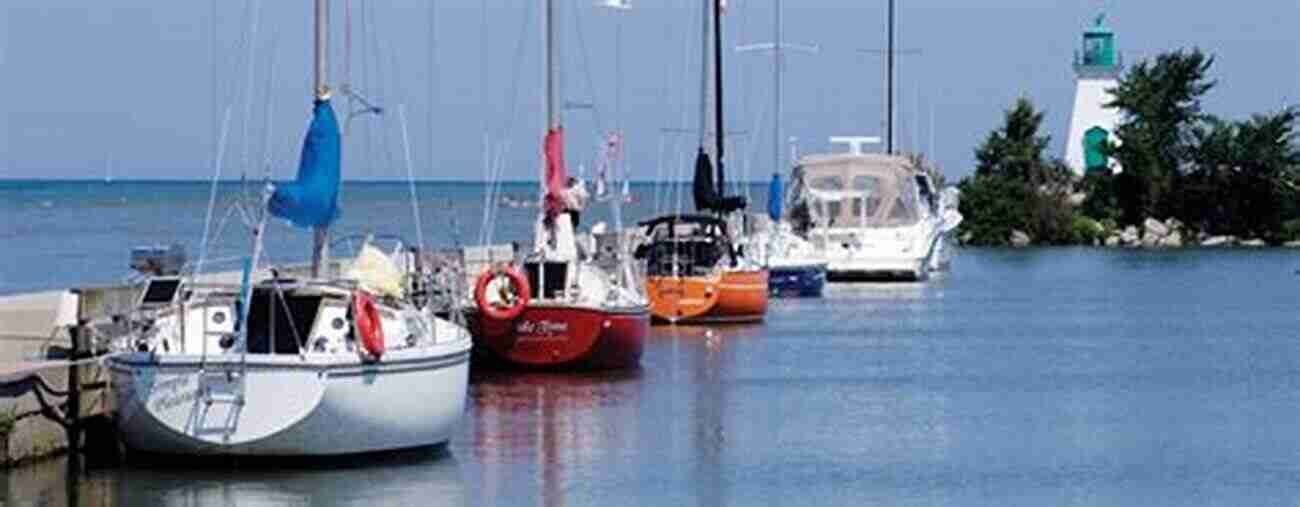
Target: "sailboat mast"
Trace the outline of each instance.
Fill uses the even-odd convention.
[[[327,65],[326,56],[328,48],[328,0],[315,0],[314,59],[314,99],[319,100],[326,100],[330,97],[327,82]],[[314,243],[311,272],[313,278],[319,277],[321,266],[326,262],[328,242],[328,226],[319,226],[312,229]]]
[[[546,95],[545,99],[546,127],[549,130],[561,127],[560,92],[559,74],[558,70],[560,58],[558,39],[558,25],[559,21],[558,8],[554,0],[545,0],[543,19],[543,32],[545,52],[545,77]]]
[[[713,4],[714,67],[715,101],[714,107],[716,116],[716,144],[717,190],[719,198],[725,198],[726,192],[724,172],[724,152],[725,136],[723,112],[723,84],[722,59],[721,6],[722,0],[711,0]]]
[[[894,134],[895,62],[895,0],[888,0],[887,59],[887,103],[886,120],[887,124],[886,131],[886,151],[889,155],[894,153]]]
[[[327,78],[327,64],[326,55],[328,48],[328,0],[315,0],[315,24],[314,37],[315,41],[314,52],[314,93],[316,99],[323,99],[328,97]]]
[[[773,172],[779,174],[783,168],[782,159],[782,115],[783,97],[782,93],[783,61],[783,31],[782,4],[781,0],[775,0],[775,42],[773,46],[774,56],[774,122],[773,135],[774,163]]]
[[[708,141],[708,129],[709,107],[708,109],[711,40],[710,26],[712,13],[711,2],[716,4],[717,0],[703,0],[702,22],[700,88],[700,114],[699,145],[701,153],[705,151]]]

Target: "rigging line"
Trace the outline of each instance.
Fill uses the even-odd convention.
[[[605,126],[598,104],[599,101],[596,95],[596,90],[591,69],[588,47],[585,41],[585,33],[581,21],[580,9],[571,9],[580,48],[585,79],[591,101],[591,110],[598,132],[606,132]],[[583,0],[573,0],[577,3]]]
[[[744,151],[743,161],[746,169],[744,191],[748,201],[749,196],[749,187],[752,182],[751,175],[748,171],[752,160],[757,154],[757,149],[760,143],[756,142],[752,142],[746,145],[747,150]],[[770,115],[774,115],[775,111],[766,103],[759,107],[761,113],[755,116],[754,125],[750,132],[755,133],[759,132],[763,125]],[[772,127],[775,128],[775,120]]]
[[[282,289],[278,283],[274,283],[272,286],[280,302],[288,323],[295,342],[299,345],[300,355],[305,349],[306,343],[299,334],[294,321],[292,312]],[[272,323],[275,322],[273,317]],[[272,324],[273,329],[275,324]]]
[[[411,154],[405,109],[405,105],[403,104],[398,106],[399,119],[401,126],[405,158],[407,169],[408,181],[411,198],[412,211],[414,216],[417,240],[422,254],[425,250],[425,246],[418,198],[414,176],[414,171],[411,158]]]
[[[437,32],[436,2],[429,1],[429,13],[428,48],[429,53],[428,68],[428,103],[427,108],[429,141],[428,146],[428,166],[431,173],[436,163],[435,147],[437,144],[437,139],[435,131],[435,105],[439,103],[439,81],[436,38]]]
[[[660,132],[659,150],[656,154],[658,169],[653,189],[654,197],[654,212],[657,214],[661,212],[662,195],[663,189],[662,185],[663,173],[665,168],[664,157],[665,134]],[[669,108],[670,100],[670,76],[673,75],[672,68],[673,59],[665,58],[663,67],[661,89],[660,107]],[[665,21],[663,27],[663,40],[671,41],[673,32],[672,16],[665,16]]]
[[[482,168],[484,180],[483,197],[483,216],[482,223],[486,223],[486,217],[491,197],[491,187],[492,183],[489,179],[491,170],[491,164],[490,159],[491,155],[490,140],[485,129],[483,135],[482,154]],[[480,244],[484,235],[482,230],[480,229],[478,237]]]
[[[679,185],[684,169],[683,154],[689,150],[685,147],[690,143],[689,137],[685,141],[682,137],[674,135],[670,141],[669,160],[669,170],[672,176],[659,183],[667,192],[665,207],[672,205],[675,213],[682,213],[682,194],[685,190]],[[691,68],[697,54],[694,36],[678,37],[682,42],[683,58],[679,60],[681,64],[681,70],[675,74],[669,73],[680,77],[692,75]],[[689,130],[690,118],[694,102],[692,95],[695,90],[690,87],[679,87],[677,104],[681,111],[680,130]],[[702,22],[700,9],[690,8],[692,22],[686,26],[698,26]],[[698,0],[685,0],[686,6]],[[666,87],[665,96],[669,95]]]
[[[373,9],[373,3],[370,3],[370,34],[373,44],[372,50],[376,69],[376,87],[378,96],[383,100],[389,99],[390,91],[387,84],[390,77],[386,71],[384,58],[387,53],[379,36],[378,38],[380,19]],[[395,167],[392,148],[390,144],[391,124],[381,120],[378,124],[380,132],[379,139],[380,148],[385,166],[385,172],[392,171]]]
[[[227,106],[223,121],[214,164],[214,173],[210,187],[208,208],[206,215],[203,235],[200,247],[200,255],[195,270],[196,274],[202,272],[202,266],[207,255],[209,246],[209,233],[216,200],[217,190],[223,162],[224,149],[228,134],[231,109]]]
[[[509,151],[508,145],[510,141],[502,141],[495,149],[492,159],[492,181],[489,188],[490,197],[493,203],[491,206],[485,207],[484,225],[481,229],[481,240],[484,245],[491,244],[494,234],[498,211],[497,196],[500,192],[501,187],[500,174],[504,168],[505,153]]]
[[[217,37],[216,33],[217,25],[217,0],[210,0],[209,36],[210,64],[209,74],[210,97],[211,101],[210,106],[210,111],[209,140],[217,139],[217,131],[219,127],[217,118],[218,114],[218,91],[216,75],[217,75]]]
[[[363,3],[358,11],[359,23],[361,30],[360,44],[362,48],[359,52],[362,57],[362,78],[367,85],[374,80],[374,59],[368,56],[368,52],[373,49],[367,36],[371,17],[367,12],[367,4]],[[374,159],[376,130],[370,122],[362,123],[365,129],[365,152],[361,160],[368,167]]]
[[[272,174],[272,162],[273,152],[271,148],[272,143],[273,111],[273,90],[275,74],[279,53],[279,34],[277,30],[272,36],[265,91],[266,97],[264,112],[266,120],[264,126],[263,154],[262,159],[264,175],[264,179],[270,181]]]
[[[240,170],[241,174],[245,174],[249,166],[249,156],[251,145],[249,130],[249,126],[252,122],[253,101],[252,97],[255,79],[257,38],[259,33],[261,13],[261,0],[252,0],[251,26],[247,46],[247,57],[245,63],[247,71],[247,76],[244,94],[244,113],[241,124],[241,151]]]
[[[392,79],[393,87],[392,96],[399,98],[408,97],[409,95],[403,86],[402,75],[396,48],[390,43],[389,48],[388,55],[391,60],[392,70]],[[394,159],[396,156],[395,150],[390,152],[390,167],[395,170],[399,170],[397,163]],[[396,125],[389,123],[390,129],[396,128],[400,130],[405,129],[405,125]]]
[[[658,137],[658,143],[656,153],[656,186],[654,194],[653,209],[657,215],[661,210],[660,206],[661,202],[661,196],[658,190],[658,182],[662,180],[665,166],[664,164],[665,134],[661,133]]]
[[[218,240],[222,237],[225,227],[229,221],[230,217],[237,211],[241,212],[242,216],[242,209],[238,206],[230,206],[218,224],[216,231],[213,235],[214,240]],[[210,262],[217,262],[214,260]]]
[[[509,135],[519,114],[519,93],[520,83],[519,74],[522,66],[523,52],[526,47],[525,42],[532,17],[532,2],[527,2],[525,6],[525,12],[521,19],[520,36],[517,43],[514,58],[514,75],[505,100],[509,104],[508,113],[502,123],[499,136],[504,140],[500,146],[492,177],[493,189],[491,193],[492,201],[485,209],[492,208],[489,218],[485,220],[483,225],[485,232],[485,242],[489,242],[494,234],[490,227],[495,220],[495,209],[499,204],[496,200],[502,186],[501,175],[504,171],[504,166],[511,151],[512,144],[509,140]]]
[[[490,128],[490,122],[486,113],[489,103],[487,89],[489,78],[488,58],[489,36],[489,19],[487,7],[488,1],[480,1],[480,40],[479,81],[481,121],[481,129],[487,136]],[[485,150],[484,165],[488,164],[490,155]]]
[[[516,47],[513,69],[514,73],[506,99],[510,107],[505,119],[499,132],[501,137],[506,137],[513,128],[518,109],[520,81],[519,76],[521,70],[524,51],[526,47],[525,41],[528,33],[529,21],[532,17],[532,2],[525,2],[526,9],[522,20],[520,34]]]

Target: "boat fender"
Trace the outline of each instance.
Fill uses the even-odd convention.
[[[384,352],[385,344],[380,313],[372,297],[364,291],[356,290],[353,294],[353,312],[355,325],[361,340],[361,353],[370,359],[376,361],[380,359]]]
[[[495,266],[485,270],[479,277],[476,283],[474,294],[475,302],[480,312],[488,319],[502,321],[514,320],[522,314],[530,299],[531,290],[528,280],[519,270],[509,266]],[[503,276],[507,279],[514,290],[514,298],[509,297],[504,288],[502,291],[504,301],[488,301],[488,289],[491,282]]]

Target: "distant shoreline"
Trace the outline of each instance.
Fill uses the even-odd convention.
[[[101,178],[6,178],[0,177],[0,185],[15,183],[107,183]],[[439,184],[476,184],[499,183],[512,185],[517,184],[540,184],[540,180],[503,180],[495,182],[486,180],[445,179],[416,179],[416,184],[434,183]],[[168,183],[195,183],[210,184],[212,180],[198,179],[148,179],[114,178],[109,184]],[[389,184],[408,184],[408,180],[400,179],[344,179],[342,183]],[[692,180],[665,181],[643,180],[630,180],[630,185],[677,184],[692,185]],[[223,184],[258,183],[261,179],[222,179],[217,182]],[[768,185],[769,181],[750,180],[738,182],[750,185]],[[271,181],[289,181],[285,179]]]

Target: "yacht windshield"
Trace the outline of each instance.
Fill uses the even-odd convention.
[[[905,159],[875,155],[857,156],[832,156],[813,159],[801,166],[796,178],[803,180],[792,186],[792,209],[802,206],[814,226],[827,227],[864,227],[869,228],[906,226],[918,222],[920,218],[917,182],[915,173]]]

